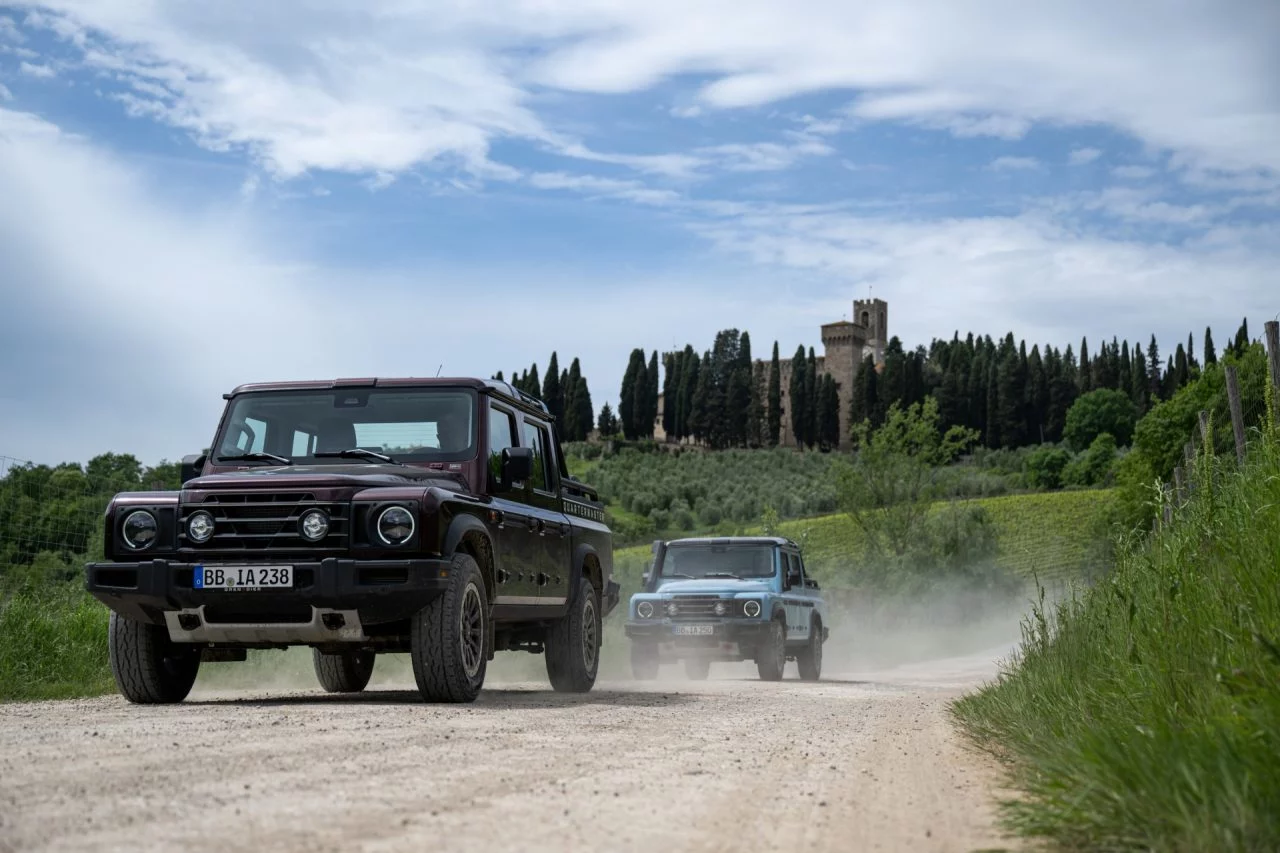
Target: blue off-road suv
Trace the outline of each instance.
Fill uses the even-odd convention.
[[[713,661],[755,661],[762,680],[781,680],[787,660],[796,660],[802,680],[820,679],[823,645],[828,636],[826,606],[817,582],[807,575],[799,546],[789,539],[773,537],[729,537],[725,538],[691,538],[653,543],[654,563],[644,577],[642,591],[631,597],[625,631],[631,642],[632,672],[637,679],[655,679],[661,664],[682,659],[689,678],[706,679]]]

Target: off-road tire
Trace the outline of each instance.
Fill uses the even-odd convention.
[[[706,680],[709,676],[711,661],[705,658],[687,658],[684,662],[686,677],[692,680]]]
[[[601,643],[601,622],[598,593],[591,581],[585,577],[580,579],[570,603],[569,612],[548,629],[545,644],[545,659],[548,676],[553,689],[558,692],[585,693],[592,689],[597,676]]]
[[[796,654],[800,678],[806,681],[819,681],[821,675],[823,651],[823,630],[821,620],[815,618],[811,624],[809,641],[805,647]]]
[[[633,642],[631,646],[631,666],[633,677],[637,680],[652,680],[657,679],[660,663],[657,647],[653,644],[642,642]]]
[[[783,624],[779,619],[771,620],[768,633],[761,641],[757,651],[756,660],[759,677],[766,681],[778,681],[782,679],[786,661],[786,632]]]
[[[487,667],[491,612],[483,577],[477,563],[470,555],[460,553],[453,556],[448,585],[444,593],[430,602],[410,620],[410,655],[416,684],[425,702],[468,703],[476,699],[483,684]]]
[[[375,665],[376,652],[369,650],[355,650],[332,654],[323,653],[317,649],[313,649],[313,666],[320,684],[325,691],[331,693],[357,693],[363,691],[369,682]]]
[[[113,611],[110,615],[108,653],[110,667],[119,690],[128,701],[138,704],[180,703],[189,693],[196,679],[200,664],[200,650],[193,645],[172,643],[166,627],[125,618]]]

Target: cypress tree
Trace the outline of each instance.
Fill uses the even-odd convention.
[[[672,390],[676,372],[676,360],[678,353],[667,352],[663,354],[662,365],[663,372],[662,387],[662,430],[669,440],[674,438],[675,409],[677,402],[673,395]]]
[[[1126,340],[1122,345],[1119,358],[1119,367],[1116,388],[1127,393],[1128,393],[1132,386],[1131,372],[1132,366],[1130,353],[1129,342]]]
[[[613,413],[611,406],[606,402],[601,410],[597,424],[598,429],[602,438],[610,437],[616,434],[618,428],[617,419]]]
[[[988,363],[987,371],[986,422],[986,430],[984,436],[986,446],[991,449],[1000,448],[1001,436],[1001,420],[999,404],[1000,400],[998,387],[999,367],[1000,360],[997,353]]]
[[[1242,319],[1242,323],[1237,332],[1234,342],[1234,351],[1237,357],[1241,357],[1246,351],[1250,342],[1247,323],[1247,317]]]
[[[1155,336],[1152,335],[1147,351],[1147,373],[1149,394],[1158,400],[1161,396],[1161,385],[1159,352]]]
[[[809,347],[805,368],[805,443],[807,447],[813,447],[817,441],[818,424],[817,415],[819,396],[819,388],[816,370],[816,359],[814,349]]]
[[[699,442],[707,442],[709,435],[709,431],[712,377],[711,351],[705,351],[696,376],[696,383],[692,396],[690,423],[691,433]]]
[[[557,353],[553,351],[547,369],[540,393],[541,398],[547,405],[552,416],[562,422],[564,418],[564,387],[561,381],[561,372],[559,367]]]
[[[1025,383],[1022,379],[1021,361],[1017,350],[1006,346],[1004,355],[999,364],[997,376],[998,392],[997,408],[999,425],[999,442],[997,446],[1012,449],[1022,445],[1025,435],[1024,403],[1026,392]]]
[[[626,439],[633,441],[636,437],[636,390],[644,368],[643,351],[639,349],[633,349],[628,366],[623,377],[620,395],[619,416],[621,429]]]
[[[659,379],[658,354],[656,348],[651,355],[646,372],[645,405],[644,413],[645,419],[641,432],[642,437],[653,438],[658,408]]]
[[[807,362],[803,345],[800,345],[791,361],[791,371],[789,387],[789,398],[792,432],[796,447],[802,447],[805,434],[805,410],[806,404],[804,388],[807,369]]]
[[[1027,394],[1028,402],[1027,435],[1032,444],[1045,442],[1046,427],[1049,405],[1049,389],[1048,378],[1038,345],[1034,345],[1028,358],[1028,377]]]
[[[1078,377],[1079,381],[1079,393],[1082,395],[1093,389],[1093,367],[1089,357],[1087,339],[1082,337],[1079,361]]]
[[[1174,367],[1175,376],[1174,381],[1174,391],[1188,384],[1190,377],[1189,366],[1186,353],[1181,343],[1179,343],[1175,352]]]
[[[681,382],[679,391],[680,399],[680,415],[677,427],[679,435],[682,440],[695,434],[693,426],[694,395],[696,390],[700,371],[700,361],[698,356],[691,345],[687,345],[681,375]]]
[[[495,381],[504,382],[503,371],[498,371],[495,376],[492,377]]]
[[[1206,326],[1204,348],[1204,357],[1206,366],[1217,363],[1217,357],[1211,333],[1210,327]]]
[[[1131,353],[1130,384],[1129,389],[1130,395],[1140,415],[1146,411],[1150,395],[1150,385],[1147,364],[1140,345],[1135,344]]]
[[[1045,440],[1054,443],[1061,441],[1067,413],[1076,397],[1076,386],[1073,375],[1067,370],[1066,359],[1055,349],[1050,348],[1046,368],[1048,387],[1048,405],[1045,418]],[[1068,347],[1068,357],[1073,358]]]
[[[1186,350],[1187,361],[1190,369],[1194,371],[1198,369],[1199,365],[1195,358],[1194,347],[1193,333],[1189,333]]]
[[[536,362],[531,367],[528,376],[525,392],[531,396],[537,397],[541,397],[541,383]]]
[[[767,413],[766,444],[770,447],[775,447],[779,444],[781,423],[781,397],[779,347],[775,339],[769,370],[769,374],[767,398]]]

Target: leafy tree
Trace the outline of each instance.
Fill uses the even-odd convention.
[[[766,435],[766,444],[770,447],[776,447],[780,441],[781,418],[781,396],[779,346],[775,340],[770,363],[767,396]]]
[[[836,491],[841,508],[861,530],[872,553],[887,553],[902,557],[921,537],[930,504],[941,494],[940,469],[979,439],[976,431],[957,426],[941,432],[936,399],[929,398],[904,409],[893,403],[887,412],[884,424],[873,432],[868,419],[854,425],[855,443],[859,449],[852,463],[841,462],[836,469]]]
[[[1028,485],[1033,488],[1051,490],[1059,489],[1062,485],[1063,472],[1072,460],[1071,454],[1061,447],[1049,446],[1042,446],[1031,452],[1027,457],[1024,464],[1024,474]]]
[[[1097,436],[1103,433],[1109,433],[1115,440],[1127,446],[1132,438],[1137,415],[1131,399],[1125,392],[1112,389],[1097,389],[1079,397],[1068,412],[1064,432],[1064,439],[1074,450],[1081,451],[1090,446]]]

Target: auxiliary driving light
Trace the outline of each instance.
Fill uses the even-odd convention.
[[[313,509],[308,511],[300,519],[300,530],[303,537],[312,542],[322,540],[330,528],[328,516],[322,510]]]
[[[724,616],[727,611],[727,605],[722,601],[718,601],[714,606],[714,611],[715,615],[720,616]]]
[[[201,510],[194,513],[189,517],[187,524],[187,536],[193,543],[204,544],[212,538],[215,527],[214,519],[209,512]]]
[[[678,605],[674,602],[669,602],[666,607],[666,612],[669,617],[673,617],[677,615],[678,611]]]

